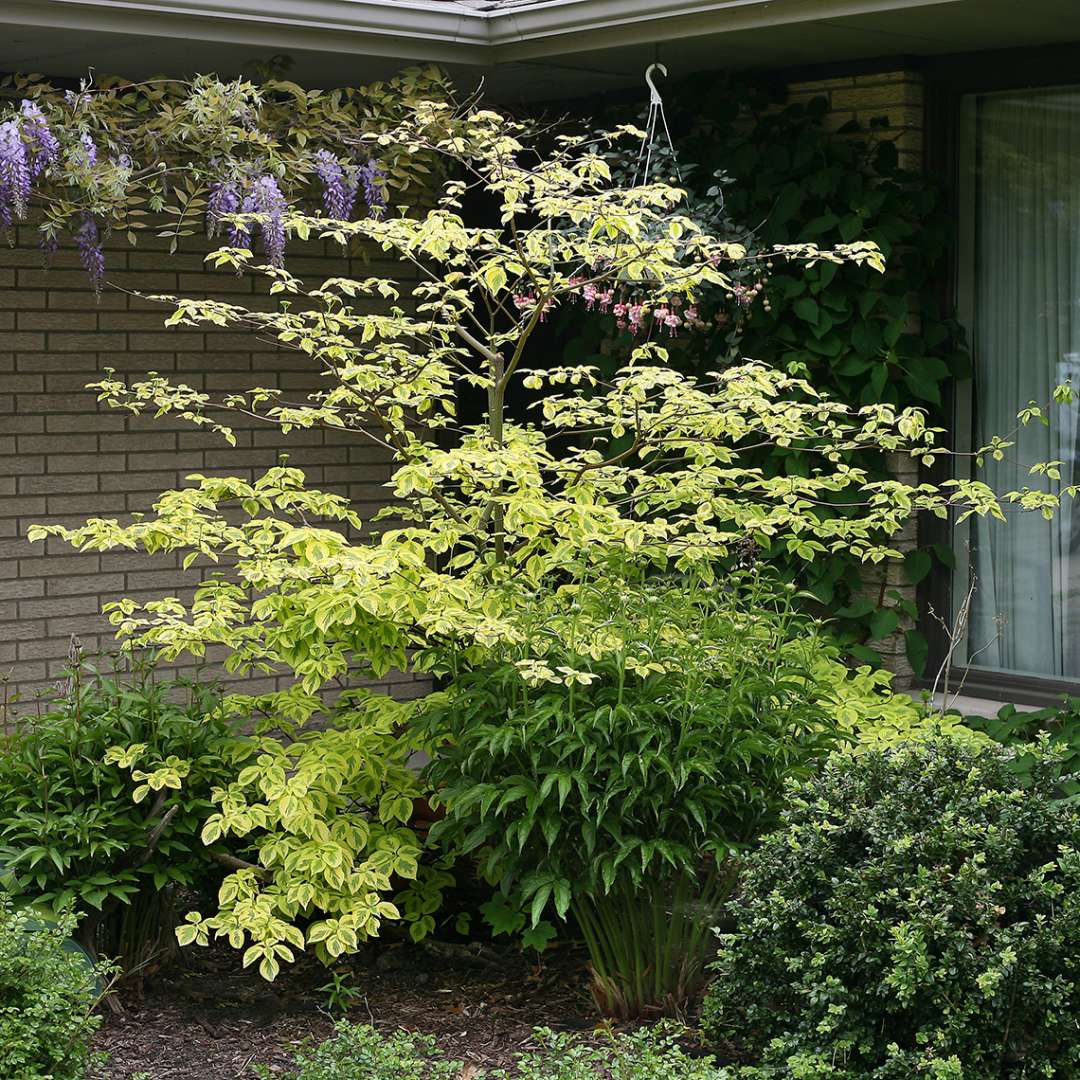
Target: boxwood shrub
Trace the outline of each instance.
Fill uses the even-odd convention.
[[[754,1064],[743,1075],[808,1080],[903,1080],[921,1076],[973,1080],[1080,1076],[1080,809],[1060,797],[1058,764],[1044,745],[1034,748],[1031,767],[1018,772],[1012,751],[994,745],[975,749],[941,738],[895,750],[834,757],[814,780],[795,790],[780,827],[747,857],[741,889],[728,908],[734,925],[723,936],[703,1022],[712,1037],[739,1044]]]
[[[13,910],[9,900],[0,896],[0,1076],[5,1080],[84,1080],[91,1063],[90,1039],[100,1020],[91,1012],[100,994],[105,970],[92,962],[69,937],[75,926],[73,917],[65,916],[50,922],[27,913]]]

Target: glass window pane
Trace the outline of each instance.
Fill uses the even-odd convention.
[[[1080,88],[974,96],[966,103],[964,140],[966,202],[961,247],[967,254],[966,281],[961,283],[975,364],[971,443],[983,446],[991,435],[1015,433],[1015,447],[974,475],[1000,492],[1027,487],[1056,489],[1080,480],[1080,448],[1076,406],[1057,407],[1051,429],[1037,423],[1017,429],[1016,411],[1030,401],[1045,405],[1055,385],[1070,380],[1080,388]],[[966,549],[967,579],[974,582],[967,642],[967,661],[983,669],[1080,679],[1080,511],[1066,498],[1059,514],[1049,523],[1036,514],[1013,513],[1007,525],[974,519],[957,538]],[[1060,460],[1060,482],[1029,475],[1032,462]]]

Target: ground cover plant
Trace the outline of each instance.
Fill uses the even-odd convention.
[[[90,1040],[101,1019],[93,1013],[108,977],[108,969],[94,966],[88,955],[71,946],[70,937],[76,926],[74,917],[65,913],[54,921],[22,911],[16,911],[8,898],[0,895],[0,1074],[7,1080],[84,1080],[91,1059]]]
[[[739,895],[730,903],[731,932],[724,934],[703,1018],[707,1033],[738,1042],[756,1064],[745,1076],[903,1079],[918,1075],[979,1080],[1076,1074],[1080,1049],[1075,1023],[1080,912],[1076,901],[1080,812],[1059,797],[1057,757],[1041,746],[1030,748],[1031,768],[1017,773],[1014,753],[1001,747],[964,748],[955,740],[941,739],[894,750],[834,756],[818,777],[792,793],[780,827],[747,856]]]
[[[210,225],[236,227],[212,266],[261,276],[280,306],[255,311],[235,302],[167,297],[169,325],[247,328],[305,354],[326,376],[325,390],[299,402],[259,386],[223,399],[157,375],[131,384],[110,374],[97,385],[103,401],[132,413],[172,413],[229,440],[231,410],[285,431],[323,426],[350,432],[393,460],[392,502],[373,522],[340,497],[308,489],[302,473],[283,464],[252,480],[225,476],[188,477],[189,486],[163,494],[150,515],[136,521],[93,519],[81,528],[37,527],[32,538],[61,535],[81,549],[181,553],[185,567],[232,563],[229,573],[210,573],[186,603],[172,596],[142,604],[124,598],[109,608],[119,634],[170,659],[223,647],[235,674],[276,672],[292,680],[283,690],[228,697],[229,718],[255,722],[254,752],[214,794],[202,839],[211,845],[228,836],[246,845],[209,912],[192,912],[179,932],[182,943],[224,938],[269,978],[309,946],[328,962],[405,922],[418,940],[435,924],[446,867],[421,861],[422,835],[410,825],[417,796],[445,796],[451,823],[470,793],[454,789],[437,764],[425,782],[406,766],[413,752],[469,741],[469,694],[483,692],[487,675],[506,723],[492,743],[509,769],[519,700],[591,710],[585,729],[596,740],[603,733],[605,695],[632,694],[662,747],[689,749],[662,719],[655,693],[693,736],[696,762],[731,780],[731,755],[715,726],[723,720],[744,736],[745,781],[720,791],[714,821],[701,825],[692,805],[706,796],[677,762],[637,785],[628,763],[599,878],[578,889],[536,862],[524,819],[515,821],[518,854],[499,852],[507,896],[524,902],[527,927],[567,914],[576,898],[585,923],[592,905],[640,884],[662,861],[674,871],[647,913],[663,920],[700,859],[705,865],[766,822],[783,778],[804,768],[801,756],[832,717],[863,737],[861,713],[883,721],[885,741],[901,735],[914,706],[897,704],[884,683],[867,672],[848,672],[825,650],[814,651],[816,627],[791,624],[792,649],[744,651],[745,669],[705,671],[688,661],[695,642],[691,618],[676,621],[658,659],[652,631],[622,614],[621,599],[672,584],[668,604],[696,603],[727,584],[733,607],[718,618],[741,620],[770,645],[781,641],[734,570],[745,561],[781,554],[806,563],[844,553],[871,563],[898,556],[889,539],[916,513],[1003,516],[1006,509],[1053,513],[1059,496],[1028,488],[998,495],[974,478],[941,485],[895,481],[863,466],[864,457],[893,454],[928,467],[942,457],[941,432],[917,409],[867,403],[856,407],[823,395],[808,380],[754,361],[692,374],[668,363],[671,336],[696,332],[696,303],[706,289],[734,291],[755,262],[778,261],[793,273],[825,265],[883,268],[881,250],[857,238],[825,249],[806,241],[750,252],[735,236],[704,227],[684,200],[684,191],[661,181],[627,185],[612,178],[611,154],[632,156],[642,133],[619,127],[608,134],[540,132],[475,103],[413,99],[391,123],[357,131],[358,153],[441,161],[449,178],[436,190],[433,208],[355,218],[308,214],[275,204],[216,208]],[[558,306],[615,311],[638,331],[613,371],[554,365],[536,345],[539,325]],[[406,288],[387,275],[306,283],[280,264],[280,236],[365,244],[415,268],[418,281]],[[594,966],[605,1007],[618,1010],[644,967],[627,943],[641,923],[591,912],[620,937],[605,957],[594,932]],[[338,691],[355,678],[382,678],[393,666],[421,672],[447,685],[446,728],[431,724],[432,703],[404,703],[366,691]],[[596,801],[599,776],[564,777],[537,756],[541,771],[530,815],[545,799]],[[668,969],[695,982],[699,928],[678,943]],[[554,862],[569,865],[580,841],[566,830],[542,837]],[[760,467],[761,454],[799,455],[802,468],[778,474]],[[621,723],[597,743],[623,760],[630,749]],[[478,199],[489,209],[488,224],[472,224],[462,206]],[[251,229],[273,238],[264,261],[252,251]],[[482,420],[464,419],[465,405],[477,393],[486,401]],[[504,800],[516,774],[486,776]],[[642,812],[651,790],[672,805]],[[751,732],[749,717],[764,712],[769,731]],[[1005,453],[1008,439],[993,440],[985,455]],[[786,744],[777,737],[785,721],[798,736]],[[1038,408],[1025,408],[1021,423],[1043,418]],[[582,597],[603,602],[583,617]]]
[[[539,1029],[533,1034],[532,1047],[518,1054],[512,1067],[468,1074],[479,1080],[680,1080],[719,1080],[720,1075],[711,1058],[692,1057],[683,1050],[674,1034],[658,1030],[641,1029],[629,1035],[610,1033],[591,1038]],[[342,1021],[331,1038],[298,1054],[296,1071],[284,1073],[283,1080],[449,1080],[462,1074],[462,1062],[449,1058],[433,1039],[401,1031],[386,1036],[367,1024],[352,1024]],[[258,1073],[269,1080],[270,1072]]]
[[[245,752],[236,731],[220,711],[220,697],[212,683],[161,676],[145,657],[133,669],[121,658],[110,671],[106,657],[98,670],[74,645],[68,676],[56,694],[27,707],[7,734],[0,736],[0,884],[22,904],[61,912],[72,906],[79,916],[79,938],[92,953],[119,961],[126,971],[137,974],[175,948],[176,890],[214,890],[224,870],[212,859],[221,847],[207,849],[199,835],[212,808],[212,789],[230,780]]]

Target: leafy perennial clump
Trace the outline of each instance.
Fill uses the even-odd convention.
[[[820,776],[795,792],[776,831],[746,858],[740,894],[730,905],[732,932],[723,936],[704,1018],[709,1033],[742,1045],[761,1068],[746,1071],[746,1077],[902,1080],[921,1075],[959,1080],[1018,1080],[1023,1077],[1072,1078],[1080,1069],[1080,851],[1080,809],[1058,799],[1056,756],[1036,748],[1034,768],[1020,776],[1012,753],[999,747],[965,748],[949,738],[921,745],[833,758]]]
[[[870,404],[854,409],[820,395],[808,382],[752,361],[691,377],[670,367],[664,341],[706,288],[734,290],[751,253],[733,237],[711,233],[686,209],[684,192],[665,183],[613,183],[610,155],[636,153],[642,133],[625,126],[609,133],[547,136],[491,110],[440,100],[409,101],[401,121],[361,133],[359,150],[368,163],[396,155],[446,161],[453,174],[427,211],[340,221],[282,210],[267,187],[250,217],[268,239],[269,263],[259,263],[248,247],[227,247],[209,256],[214,265],[265,275],[281,305],[266,312],[216,300],[171,298],[170,325],[244,327],[305,354],[326,376],[323,390],[298,403],[271,387],[221,397],[155,376],[129,386],[111,375],[97,385],[102,400],[133,413],[174,414],[234,441],[227,413],[251,414],[283,431],[328,427],[380,448],[393,462],[389,507],[374,528],[340,497],[307,490],[300,472],[280,466],[255,479],[192,476],[186,489],[166,493],[142,521],[94,519],[81,528],[35,527],[32,538],[58,533],[85,551],[120,547],[182,554],[185,564],[227,561],[234,571],[201,580],[191,600],[121,601],[110,609],[119,632],[173,657],[224,647],[230,671],[289,673],[292,686],[233,707],[260,713],[265,733],[313,716],[343,681],[396,667],[468,680],[493,665],[506,676],[503,715],[521,683],[534,681],[556,696],[592,681],[593,665],[606,667],[605,692],[659,675],[599,619],[570,639],[575,590],[630,588],[668,573],[709,589],[748,551],[782,552],[803,563],[840,550],[870,562],[896,555],[889,538],[918,512],[1004,515],[1003,505],[1052,514],[1059,497],[1025,488],[1000,497],[977,479],[913,484],[873,477],[859,462],[863,454],[891,453],[929,464],[945,453],[922,411]],[[400,777],[411,733],[412,708],[382,699],[344,710],[300,744],[313,768],[300,769],[287,748],[268,743],[224,794],[208,828],[257,838],[258,860],[231,875],[219,914],[183,930],[185,939],[224,935],[271,974],[302,944],[345,950],[392,915],[389,874],[409,878],[419,845],[398,829],[410,790]],[[547,311],[588,299],[638,308],[640,333],[612,373],[548,365],[533,336]],[[311,286],[275,263],[282,231],[300,238],[366,243],[416,268],[416,283],[335,277]],[[758,255],[791,266],[850,263],[882,270],[881,251],[870,241],[854,240],[825,250],[809,242],[778,246]],[[416,934],[425,933],[438,885],[420,880],[408,906]],[[806,469],[771,476],[758,465],[760,455],[781,450],[802,456]],[[491,225],[469,223],[461,206],[475,187],[498,209]],[[508,402],[533,390],[543,395],[529,419],[516,418]],[[487,399],[483,421],[469,424],[463,409],[478,391]],[[748,818],[761,801],[747,787]]]

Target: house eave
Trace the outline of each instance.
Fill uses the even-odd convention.
[[[256,7],[248,0],[5,0],[0,22],[45,28],[49,27],[264,45],[275,48],[297,47],[481,66],[610,46],[657,42],[682,37],[768,27],[959,2],[955,0],[550,0],[536,4],[484,10],[453,0],[260,0]]]

